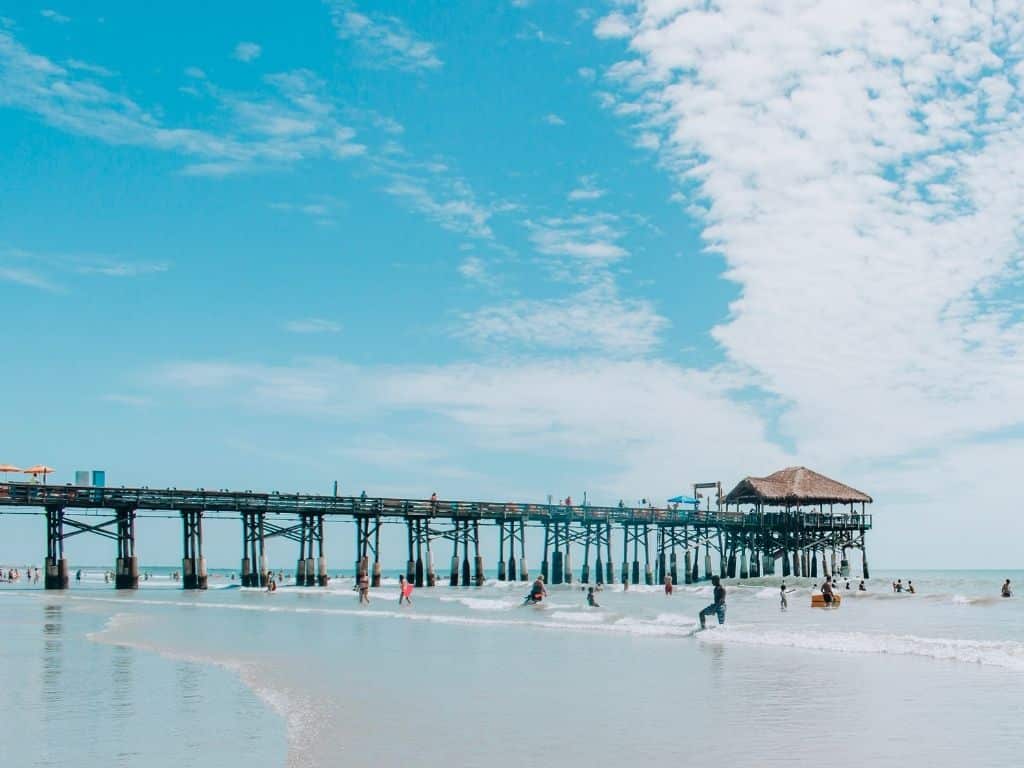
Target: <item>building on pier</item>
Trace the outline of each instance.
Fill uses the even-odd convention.
[[[236,517],[242,522],[242,586],[258,587],[267,584],[266,539],[278,536],[298,543],[295,577],[296,586],[326,586],[328,579],[325,520],[355,522],[353,573],[367,576],[372,586],[381,585],[381,528],[385,525],[405,525],[407,536],[406,576],[418,587],[437,584],[434,555],[451,553],[450,586],[483,585],[487,529],[497,529],[497,579],[528,581],[527,530],[543,529],[539,571],[550,584],[615,582],[615,538],[622,546],[618,579],[628,583],[694,582],[716,576],[745,579],[774,574],[780,561],[782,575],[817,577],[819,558],[823,574],[849,574],[849,549],[861,549],[863,576],[868,576],[865,540],[872,523],[866,508],[871,496],[800,466],[762,477],[747,477],[725,496],[720,482],[694,484],[694,499],[704,498],[703,508],[602,506],[558,504],[383,498],[197,490],[38,485],[25,483],[0,483],[0,513],[12,507],[39,509],[46,519],[47,541],[45,587],[59,590],[70,586],[64,540],[83,533],[99,534],[116,542],[115,586],[137,588],[139,565],[135,550],[137,515],[174,512],[182,517],[182,586],[187,589],[203,589],[208,584],[202,521],[207,514]]]

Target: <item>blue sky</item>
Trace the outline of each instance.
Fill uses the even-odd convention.
[[[1000,492],[1016,478],[1021,449],[1020,213],[1021,209],[1020,21],[1014,12],[958,11],[953,4],[704,3],[378,3],[332,0],[297,4],[286,13],[186,3],[156,10],[127,3],[18,4],[0,11],[0,309],[6,322],[5,428],[0,461],[52,464],[65,483],[77,468],[105,467],[113,483],[324,490],[336,479],[350,492],[543,500],[549,493],[603,501],[675,495],[697,480],[739,480],[796,463],[811,466],[874,493],[881,527],[875,538],[883,564],[1011,565],[1014,547],[989,540],[992,531],[1024,533]],[[32,522],[18,521],[0,548],[0,561],[42,546]],[[173,532],[152,556],[169,562],[177,556]],[[955,526],[968,508],[975,524],[964,539]],[[103,559],[106,543],[81,541],[87,553]]]

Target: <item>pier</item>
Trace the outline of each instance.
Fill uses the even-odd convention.
[[[764,477],[747,477],[725,496],[719,482],[694,484],[694,504],[663,507],[606,506],[386,498],[228,491],[45,485],[33,483],[0,483],[0,513],[37,509],[46,522],[45,589],[67,589],[70,582],[65,540],[87,532],[116,541],[115,588],[138,588],[140,567],[135,551],[137,515],[149,513],[180,513],[182,524],[182,588],[206,589],[208,578],[203,543],[204,514],[237,515],[241,525],[240,584],[254,588],[267,585],[266,539],[279,536],[297,543],[295,584],[306,588],[329,583],[324,520],[353,521],[353,570],[379,587],[382,573],[380,533],[383,524],[407,527],[406,577],[418,587],[437,585],[436,556],[451,554],[448,582],[451,586],[482,586],[488,538],[496,547],[498,580],[528,581],[531,577],[526,545],[527,528],[543,528],[543,545],[538,571],[549,583],[615,584],[615,538],[621,543],[620,581],[631,583],[693,583],[716,576],[745,579],[771,575],[819,577],[830,576],[849,576],[851,551],[860,551],[862,576],[869,577],[865,535],[872,526],[868,495],[802,467],[792,467]]]

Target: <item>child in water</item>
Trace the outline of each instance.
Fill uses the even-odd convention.
[[[588,606],[596,608],[600,607],[596,601],[593,587],[589,587],[587,594],[587,600]]]
[[[413,584],[403,576],[400,575],[399,579],[400,585],[400,591],[399,604],[401,605],[404,601],[406,605],[411,605],[411,596],[413,589]]]
[[[788,608],[788,600],[786,596],[789,592],[795,591],[791,589],[788,591],[784,582],[780,586],[780,610],[785,612]]]

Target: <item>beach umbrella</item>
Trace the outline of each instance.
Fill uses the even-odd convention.
[[[13,472],[22,472],[21,468],[8,464],[0,464],[0,472],[3,472],[6,480],[8,473]]]
[[[44,484],[46,480],[46,475],[55,471],[52,467],[40,464],[22,470],[22,473],[32,475],[35,479],[38,475],[42,475]]]

